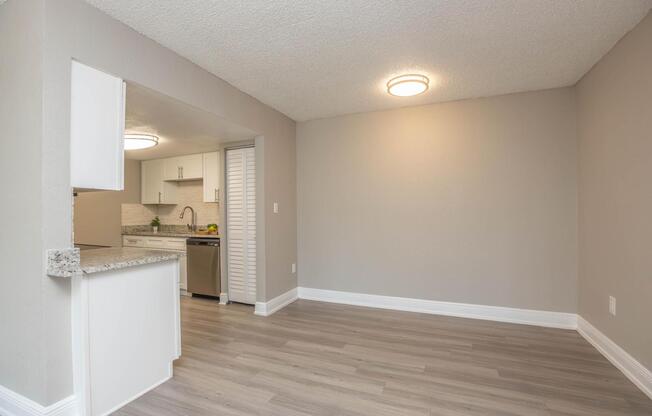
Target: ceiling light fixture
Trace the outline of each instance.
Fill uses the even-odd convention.
[[[390,79],[387,83],[387,91],[390,95],[402,97],[414,96],[425,92],[429,87],[429,80],[427,76],[416,74],[406,74],[408,75],[403,75]]]
[[[124,134],[124,150],[137,150],[144,149],[156,146],[158,144],[159,138],[153,135],[145,134]]]

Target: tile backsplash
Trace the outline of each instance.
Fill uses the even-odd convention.
[[[134,203],[122,203],[121,209],[122,225],[138,225],[149,224],[152,219],[157,215],[157,206],[153,205],[145,205]]]
[[[148,225],[155,216],[159,216],[162,225],[184,225],[190,223],[190,214],[188,211],[184,219],[180,219],[179,215],[184,207],[188,205],[194,209],[197,215],[197,225],[204,225],[214,223],[219,225],[219,206],[215,203],[203,203],[203,186],[201,180],[194,181],[178,182],[177,194],[179,203],[175,205],[154,205],[132,204],[121,204],[122,226]]]

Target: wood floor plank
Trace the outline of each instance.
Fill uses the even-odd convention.
[[[175,377],[116,412],[119,416],[224,415],[306,416],[423,415],[444,416],[652,416],[652,402],[575,331],[339,305],[300,300],[267,318],[255,316],[251,307],[237,304],[220,305],[210,300],[183,297],[182,302],[182,333],[183,355],[175,364]]]

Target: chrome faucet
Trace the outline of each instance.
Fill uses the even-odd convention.
[[[188,229],[192,232],[195,232],[197,229],[197,219],[196,214],[194,210],[191,206],[185,206],[181,212],[179,216],[180,220],[184,218],[184,215],[187,209],[190,209],[191,213],[191,224],[187,224]]]

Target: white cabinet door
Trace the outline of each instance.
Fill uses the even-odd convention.
[[[159,204],[162,190],[161,185],[162,179],[161,175],[162,171],[162,162],[158,160],[141,161],[141,204]]]
[[[227,242],[228,289],[229,300],[251,304],[256,303],[256,187],[255,152],[253,147],[226,151],[226,202]]]
[[[180,162],[181,172],[181,180],[191,180],[202,179],[203,175],[203,154],[195,154],[193,155],[182,156],[178,158]]]
[[[71,136],[70,140],[71,168],[71,186],[75,188],[105,190],[124,190],[124,156],[125,88],[123,80],[72,60],[71,77]]]
[[[203,153],[203,202],[213,203],[214,202],[219,202],[220,169],[220,152]]]
[[[178,204],[177,189],[177,184],[161,181],[160,183],[161,191],[161,195],[160,204]]]
[[[167,181],[172,181],[181,180],[181,171],[180,160],[176,156],[172,158],[161,159],[164,169],[163,175],[163,179]]]
[[[164,165],[165,161],[161,159],[141,161],[141,204],[175,204],[177,199],[176,185],[164,181]]]
[[[196,154],[192,155],[182,156],[164,159],[164,180],[168,181],[191,180],[202,179],[203,173],[203,161],[202,154]]]

